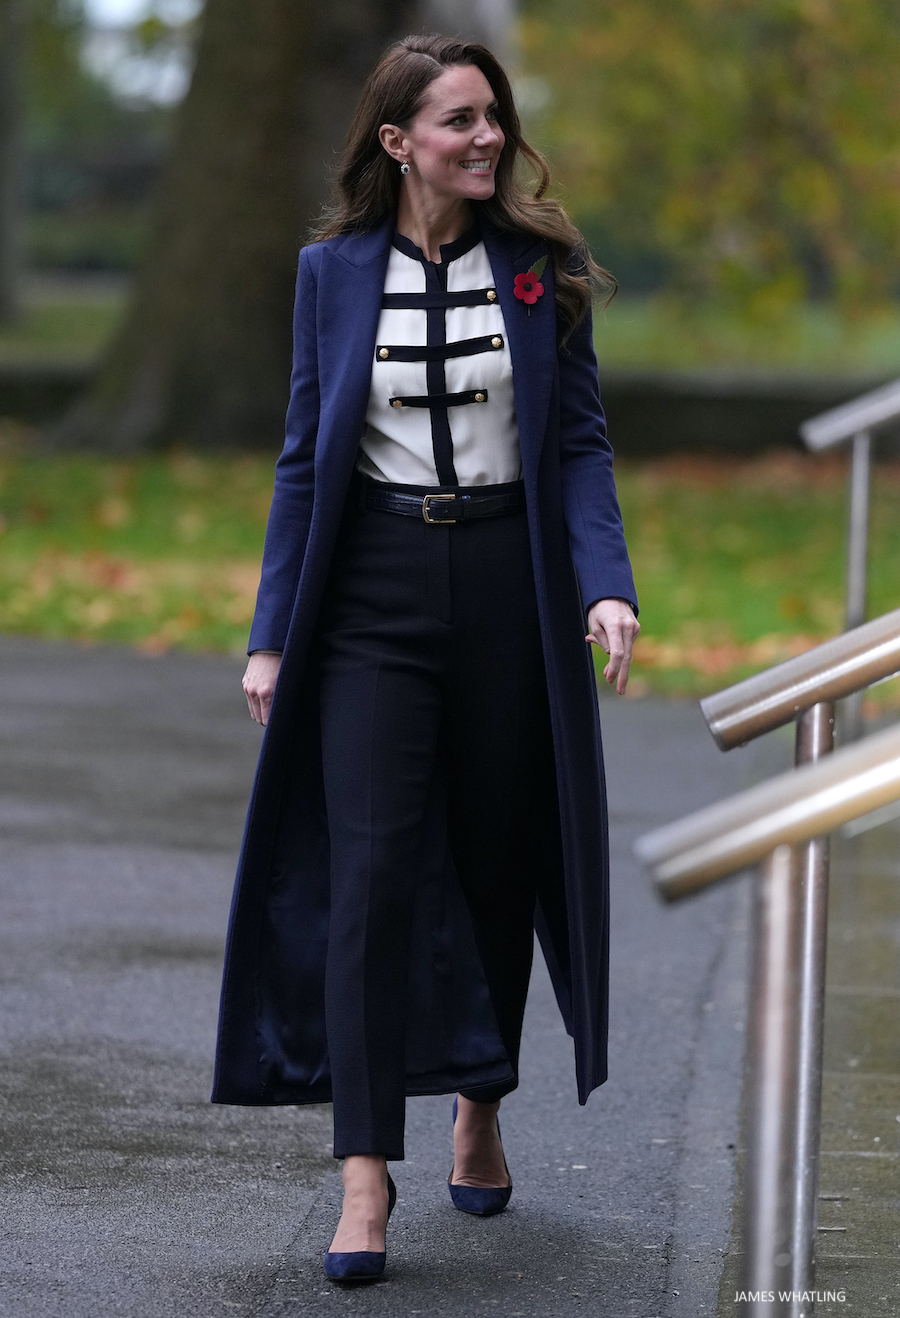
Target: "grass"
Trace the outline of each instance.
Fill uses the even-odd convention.
[[[0,362],[37,361],[60,357],[90,361],[98,356],[121,317],[124,306],[124,284],[119,280],[91,280],[52,277],[29,280],[20,317],[12,324],[0,324]]]
[[[149,218],[147,208],[125,205],[118,208],[104,207],[101,212],[91,206],[79,213],[73,210],[65,212],[31,212],[26,218],[25,244],[27,261],[33,266],[41,268],[62,268],[71,270],[132,271],[138,266],[145,244]]]
[[[178,648],[243,652],[252,614],[272,476],[273,457],[203,458],[175,454],[125,462],[78,457],[36,458],[18,447],[14,434],[0,465],[0,631],[137,646],[150,651]],[[841,629],[844,572],[845,480],[843,461],[785,454],[750,461],[683,458],[617,465],[619,488],[642,606],[642,629],[631,688],[635,694],[651,691],[694,695],[717,687],[796,652]],[[603,366],[685,369],[708,367],[892,371],[900,360],[900,314],[886,313],[851,323],[826,306],[801,308],[757,323],[739,323],[713,307],[686,308],[660,299],[618,299],[597,320],[597,349]],[[0,329],[0,360],[96,356],[122,312],[122,289],[113,282],[48,279],[32,283],[25,315],[16,327]],[[873,491],[870,614],[896,607],[900,574],[900,465],[882,464]],[[873,693],[880,701],[895,701],[892,683]]]
[[[272,480],[273,456],[206,458],[177,454],[126,461],[7,453],[0,463],[0,630],[43,637],[133,645],[154,653],[171,648],[243,653],[252,615]],[[673,459],[618,465],[619,489],[642,607],[642,626],[631,687],[633,694],[699,695],[800,651],[842,629],[846,477],[842,461],[790,453],[752,460]],[[873,486],[871,613],[882,613],[900,604],[900,464],[881,464]],[[883,703],[898,699],[891,683],[873,693]]]
[[[755,319],[737,319],[729,309],[708,304],[695,305],[665,297],[639,298],[618,295],[607,310],[595,315],[595,339],[601,367],[686,370],[715,368],[877,374],[897,373],[900,366],[900,307],[876,310],[863,319],[852,320],[830,305],[807,305],[783,309]],[[121,280],[81,278],[50,273],[30,281],[23,315],[17,325],[0,327],[0,360],[33,359],[57,355],[90,359],[97,355],[122,314],[125,285]]]
[[[843,576],[844,478],[839,463],[820,464],[802,455],[784,454],[751,461],[678,458],[643,464],[619,463],[618,485],[642,608],[643,629],[635,672],[638,687],[699,694],[794,653],[841,628]]]
[[[243,652],[253,610],[264,529],[271,493],[273,458],[246,457],[221,459],[176,455],[131,461],[105,461],[83,457],[7,457],[0,460],[0,630],[38,636],[135,645],[152,653],[172,648]]]
[[[802,651],[843,629],[846,507],[846,467],[844,457],[820,458],[787,452],[750,460],[693,458],[666,459],[644,464],[619,464],[619,489],[642,609],[643,634],[637,647],[633,693],[705,694]],[[900,463],[879,463],[872,488],[869,611],[872,617],[900,606],[900,522],[895,514],[900,497]],[[882,705],[900,703],[897,682],[874,689],[871,699]]]
[[[801,305],[774,311],[764,317],[739,319],[727,308],[706,304],[694,305],[662,297],[641,299],[617,296],[606,310],[595,315],[595,341],[602,370],[604,366],[650,369],[696,370],[719,369],[766,369],[781,373],[837,371],[844,374],[900,374],[900,308],[886,308],[854,321],[828,304]]]

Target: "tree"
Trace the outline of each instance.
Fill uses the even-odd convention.
[[[27,0],[24,69],[25,153],[26,259],[37,266],[113,267],[131,263],[142,250],[148,210],[147,185],[166,155],[174,109],[134,94],[121,95],[98,73],[96,59],[85,60],[85,51],[90,50],[91,30],[85,11],[86,0]],[[130,55],[146,55],[152,37],[152,49],[181,47],[190,23],[170,29],[147,18],[130,30]]]
[[[147,138],[149,128],[159,139],[164,113],[123,108],[105,86],[82,66],[81,51],[86,29],[82,0],[0,0],[0,320],[14,318],[19,309],[22,267],[26,260],[26,208],[42,190],[42,174],[49,160],[65,161],[71,179],[73,162],[92,154],[101,142],[132,140],[139,131]]]
[[[900,272],[900,10],[893,0],[628,0],[531,0],[522,32],[526,68],[549,84],[554,99],[539,129],[552,154],[569,203],[582,220],[594,220],[667,259],[671,285],[692,294],[725,294],[749,310],[771,310],[813,294],[834,295],[850,307],[896,297]]]
[[[24,23],[21,0],[0,0],[0,321],[15,319],[19,309],[21,250],[22,139],[23,113],[21,86]]]
[[[363,80],[388,40],[405,32],[416,16],[412,0],[335,0],[323,6],[288,0],[207,0],[191,87],[181,107],[170,158],[161,181],[147,252],[127,316],[92,389],[50,436],[51,443],[129,453],[178,441],[216,449],[228,445],[274,445],[282,429],[289,375],[291,304],[298,249],[324,198],[326,172],[333,167]]]

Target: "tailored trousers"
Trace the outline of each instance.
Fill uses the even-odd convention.
[[[354,498],[345,515],[317,630],[324,785],[331,856],[330,922],[325,985],[325,1017],[334,1103],[335,1157],[369,1153],[402,1160],[406,1099],[405,1014],[411,929],[426,800],[437,775],[445,793],[447,842],[468,910],[500,1037],[515,1073],[533,952],[534,860],[530,825],[556,788],[550,718],[526,515],[519,513],[440,526],[387,511],[365,510]],[[494,1101],[515,1087],[516,1080],[463,1093],[474,1100]],[[510,486],[491,486],[478,492],[505,492]],[[416,486],[390,487],[424,493]]]

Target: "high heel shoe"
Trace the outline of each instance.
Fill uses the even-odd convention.
[[[494,1187],[484,1188],[452,1184],[453,1167],[448,1178],[448,1186],[453,1204],[458,1210],[477,1215],[486,1216],[494,1215],[503,1211],[510,1200],[512,1189],[512,1179],[504,1156],[504,1166],[509,1178],[509,1185],[505,1187]],[[453,1125],[457,1122],[458,1100],[455,1096],[453,1106]],[[499,1118],[497,1124],[498,1136],[500,1136]]]
[[[340,1252],[327,1251],[324,1257],[324,1272],[330,1280],[355,1282],[375,1280],[385,1272],[386,1252],[366,1251]],[[397,1196],[396,1186],[388,1173],[388,1221],[394,1208]]]

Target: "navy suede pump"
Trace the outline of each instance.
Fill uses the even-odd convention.
[[[327,1251],[324,1257],[324,1270],[327,1277],[332,1280],[347,1282],[359,1282],[374,1281],[384,1273],[386,1260],[386,1252],[366,1251],[340,1252]],[[388,1173],[388,1221],[393,1210],[397,1197],[396,1186]]]
[[[494,1215],[503,1211],[510,1200],[512,1189],[512,1181],[504,1156],[504,1163],[510,1183],[505,1187],[495,1187],[483,1188],[452,1184],[453,1168],[448,1179],[448,1186],[453,1204],[458,1210],[472,1214],[484,1216]],[[458,1100],[455,1096],[453,1106],[453,1125],[457,1122]],[[497,1127],[499,1137],[500,1129],[498,1118]]]

